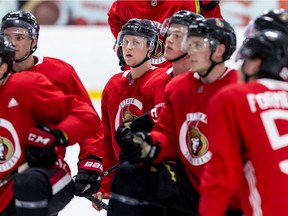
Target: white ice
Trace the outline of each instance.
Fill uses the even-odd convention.
[[[106,216],[106,210],[96,211],[92,206],[91,202],[85,198],[75,197],[59,214],[58,216]],[[70,166],[72,174],[72,175],[76,175],[77,173],[77,165],[78,159],[79,147],[77,144],[67,148],[66,160]],[[97,112],[98,112],[99,116],[101,112],[100,109],[100,100],[94,100],[93,103]],[[108,203],[108,200],[104,200],[104,202]]]

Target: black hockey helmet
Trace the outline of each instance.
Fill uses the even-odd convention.
[[[19,27],[24,28],[28,30],[29,35],[32,39],[40,37],[39,36],[39,32],[40,28],[36,18],[32,13],[26,10],[20,10],[18,11],[12,11],[8,13],[2,18],[1,29],[1,33],[3,33],[4,29],[10,27]]]
[[[276,30],[280,31],[288,35],[288,10],[281,8],[279,9],[273,9],[265,12],[254,20],[251,21],[248,25],[244,34],[245,37],[248,38],[252,36],[258,31],[259,31],[267,29]]]
[[[210,43],[210,47],[213,53],[219,43],[225,45],[226,49],[224,54],[223,55],[223,60],[228,60],[236,49],[237,42],[236,38],[236,34],[234,28],[226,21],[222,19],[216,18],[206,18],[204,19],[197,19],[193,21],[191,25],[189,25],[187,36],[188,37],[193,36],[197,36],[204,37],[208,39]]]
[[[124,35],[133,35],[142,37],[147,38],[147,42],[149,47],[149,50],[152,50],[151,55],[155,55],[158,47],[158,31],[156,25],[150,20],[146,19],[142,19],[132,18],[127,23],[123,25],[121,30],[118,35],[117,40],[117,46],[121,47],[123,40]]]
[[[193,21],[198,18],[205,18],[200,14],[199,14],[192,12],[188,10],[180,10],[172,15],[170,18],[165,19],[161,26],[160,33],[162,35],[165,37],[169,28],[171,24],[180,24],[185,26],[189,26],[192,22]]]
[[[2,63],[7,63],[10,69],[14,60],[15,53],[15,49],[10,38],[11,37],[0,35],[0,65],[4,64]]]
[[[288,58],[288,36],[282,32],[274,30],[264,30],[256,33],[252,37],[247,39],[246,43],[241,46],[236,56],[236,60],[242,60],[259,58],[262,60],[261,65],[259,71],[256,75],[256,77],[263,77],[283,80],[287,78],[287,74]]]

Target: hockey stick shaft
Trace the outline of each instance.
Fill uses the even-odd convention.
[[[9,174],[2,179],[0,181],[0,188],[7,184],[8,182],[14,178],[17,174],[22,172],[29,168],[28,163],[26,162],[24,163],[18,167],[18,169]]]
[[[103,177],[106,176],[117,169],[120,165],[121,164],[117,164],[111,167],[105,171],[104,171],[102,175]]]
[[[98,206],[106,210],[108,209],[108,205],[102,201],[97,198],[93,196],[85,196],[85,198],[96,204]],[[117,169],[118,168],[120,164],[117,164],[104,171],[102,175],[103,177],[106,176]],[[86,188],[83,190],[85,191],[91,187],[91,186],[89,183]]]
[[[98,206],[106,210],[108,210],[108,204],[105,203],[99,199],[93,196],[86,196],[85,198],[96,204]]]

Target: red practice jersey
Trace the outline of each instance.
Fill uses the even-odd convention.
[[[114,137],[116,129],[125,121],[131,121],[145,112],[151,110],[155,105],[154,103],[147,107],[146,100],[150,100],[149,98],[145,98],[141,93],[143,87],[149,78],[155,74],[159,74],[165,73],[166,69],[162,68],[152,67],[149,71],[145,72],[142,76],[134,80],[130,80],[130,70],[116,74],[108,81],[103,91],[102,96],[101,104],[102,116],[102,120],[104,128],[104,142],[103,146],[104,158],[103,162],[104,166],[104,170],[109,168],[118,163],[120,149]],[[109,186],[112,175],[111,174],[102,180],[102,187],[105,188],[103,192],[109,192]]]
[[[33,71],[41,73],[45,75],[51,82],[62,90],[64,94],[73,95],[86,102],[94,109],[93,105],[89,96],[78,75],[73,67],[69,64],[59,59],[48,57],[38,56],[34,56],[35,61],[37,62],[33,67],[29,68],[29,71]],[[86,157],[91,155],[102,156],[101,150],[103,142],[103,128],[100,117],[98,115],[95,110],[98,119],[97,124],[93,126],[98,128],[97,132],[90,138],[86,139],[78,144],[81,146],[79,155],[79,159],[82,159]],[[85,131],[85,128],[81,129]]]
[[[212,4],[217,1],[203,0],[202,1],[196,0],[177,1],[169,0],[163,0],[159,1],[155,0],[145,0],[141,1],[129,0],[116,0],[112,5],[108,13],[108,23],[110,27],[112,33],[116,39],[118,34],[121,30],[122,26],[132,18],[147,19],[154,21],[160,31],[161,25],[166,18],[170,18],[173,14],[181,10],[188,10],[197,13],[201,14],[205,17],[214,17],[223,18],[221,12],[219,4],[213,7]],[[160,35],[159,42],[159,57],[151,59],[154,66],[161,66],[170,67],[171,63],[167,62],[163,55],[162,55],[164,51],[163,36]]]
[[[147,81],[141,89],[141,94],[146,98],[144,106],[146,107],[161,106],[164,104],[164,91],[167,84],[172,78],[173,76],[173,69],[172,67],[168,69],[163,73],[159,74],[157,73],[152,76]]]
[[[154,143],[160,141],[162,148],[158,157],[156,158],[155,163],[162,162],[168,160],[180,158],[183,163],[189,178],[193,185],[198,189],[200,177],[203,171],[203,167],[211,158],[211,153],[209,150],[209,141],[206,137],[207,129],[207,103],[218,90],[229,84],[237,82],[237,71],[235,70],[227,69],[224,75],[213,83],[203,84],[197,73],[189,72],[178,75],[169,82],[165,90],[165,103],[162,109],[157,123],[153,128],[151,135]]]
[[[97,132],[97,127],[92,126],[98,124],[98,117],[89,105],[71,96],[64,95],[61,90],[51,83],[44,75],[33,72],[24,71],[12,74],[8,77],[5,84],[0,87],[0,102],[1,106],[0,113],[0,180],[10,173],[17,169],[19,166],[25,162],[25,155],[28,144],[28,136],[29,130],[37,124],[45,124],[53,128],[57,128],[64,131],[68,136],[69,144],[73,144],[86,138]],[[0,188],[0,213],[11,200],[13,196],[12,188],[13,180]],[[65,153],[65,149],[61,149],[58,153]],[[64,155],[59,155],[59,158],[64,158]],[[85,130],[80,129],[85,127]]]
[[[239,197],[245,216],[261,215],[272,216],[286,216],[288,213],[287,196],[288,192],[288,164],[287,160],[288,156],[288,83],[266,79],[260,79],[252,82],[232,85],[220,91],[211,101],[208,112],[210,149],[213,156],[203,175],[201,191],[200,216],[222,216],[232,196],[238,192]]]

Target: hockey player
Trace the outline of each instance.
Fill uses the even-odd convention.
[[[13,72],[19,72],[25,70],[33,71],[39,73],[44,74],[51,82],[62,90],[64,94],[77,96],[80,99],[88,103],[92,108],[93,105],[86,90],[81,82],[81,81],[73,67],[64,61],[54,58],[33,55],[37,48],[40,27],[34,15],[27,11],[13,11],[6,14],[2,19],[1,28],[1,32],[3,35],[7,35],[11,37],[16,50],[15,55],[15,61],[12,67]],[[79,167],[88,158],[98,163],[102,163],[100,158],[103,139],[103,127],[100,118],[94,109],[95,115],[98,116],[97,124],[93,125],[98,129],[94,135],[80,142]],[[75,179],[76,183],[75,186],[75,195],[80,196],[86,196],[96,192],[95,188],[92,187],[83,193],[85,187],[89,180],[94,178],[100,175],[100,173],[95,173],[90,170],[84,171],[81,169]]]
[[[237,71],[226,67],[225,63],[236,49],[236,34],[230,24],[223,20],[214,18],[194,20],[188,29],[186,46],[191,63],[191,71],[177,76],[168,83],[165,92],[165,103],[160,113],[157,124],[155,124],[151,133],[139,132],[129,134],[120,140],[119,144],[129,163],[122,164],[115,175],[111,187],[111,198],[109,202],[108,216],[119,215],[139,215],[139,205],[146,202],[177,209],[188,212],[192,215],[197,215],[197,210],[199,198],[199,183],[204,166],[211,158],[209,147],[209,140],[206,139],[207,127],[208,122],[206,117],[207,103],[218,90],[226,85],[237,82]],[[174,163],[164,162],[168,160],[174,160]]]
[[[196,13],[201,14],[205,17],[215,17],[222,18],[222,16],[218,0],[187,0],[182,1],[160,0],[162,1],[152,0],[137,1],[131,0],[126,1],[120,0],[115,0],[112,4],[108,12],[108,23],[110,27],[111,31],[116,39],[121,28],[128,20],[132,18],[147,19],[152,20],[157,26],[160,31],[161,26],[165,19],[169,18],[178,11],[183,10],[188,10]],[[152,58],[152,64],[156,66],[164,66],[168,68],[171,67],[171,63],[167,62],[163,55],[164,49],[164,41],[162,36],[160,34],[159,41],[159,45],[158,54]],[[118,55],[120,61],[120,65],[124,65],[121,62],[122,57]]]
[[[172,63],[172,68],[167,69],[166,73],[162,73],[161,75],[156,74],[147,81],[142,89],[142,93],[145,97],[151,99],[146,101],[146,105],[148,103],[155,106],[151,111],[147,112],[133,120],[129,127],[133,131],[131,132],[136,132],[140,130],[150,132],[154,123],[157,122],[157,118],[161,108],[164,103],[164,90],[166,85],[171,79],[177,75],[181,74],[190,70],[190,60],[186,50],[182,48],[182,44],[183,40],[186,36],[188,30],[188,26],[196,19],[205,18],[199,14],[185,10],[181,10],[172,15],[172,16],[163,22],[162,28],[160,32],[164,36],[165,40],[165,49],[164,56],[166,60]],[[123,125],[117,131],[116,136],[117,134],[118,140],[122,135],[127,133],[127,129],[123,130]]]
[[[128,128],[123,125],[117,128],[116,134],[116,138],[118,141],[121,137],[126,135],[129,130],[135,132],[140,130],[151,131],[153,125],[157,120],[158,114],[160,110],[164,103],[164,90],[167,83],[174,77],[179,74],[189,71],[190,67],[190,61],[188,56],[186,50],[181,48],[182,42],[185,37],[188,30],[188,26],[192,23],[192,21],[198,18],[204,18],[200,15],[186,10],[182,10],[177,12],[170,18],[169,18],[164,22],[162,31],[160,31],[165,37],[165,49],[164,56],[168,61],[172,63],[172,68],[167,69],[166,73],[162,73],[161,75],[157,74],[153,76],[147,81],[142,89],[141,88],[142,94],[147,100],[145,101],[145,105],[150,104],[149,107],[154,106],[154,108],[150,111],[146,112],[132,121]],[[172,209],[166,210],[166,215],[179,215],[183,216],[187,214],[178,210]]]
[[[12,64],[15,56],[15,50],[11,41],[8,37],[0,35],[0,40],[0,116],[0,139],[3,156],[0,163],[0,216],[54,216],[70,202],[74,194],[74,184],[72,180],[68,166],[63,159],[66,147],[93,135],[97,132],[97,128],[90,125],[97,125],[98,121],[98,117],[92,107],[71,95],[64,95],[62,91],[54,85],[42,74],[31,71],[26,71],[15,73],[10,73]],[[101,173],[102,165],[91,158],[79,163],[79,172],[92,170],[95,173]],[[100,175],[95,175],[93,181],[89,182],[93,188],[97,190],[100,186]],[[31,167],[20,173],[20,167],[26,163]]]
[[[200,216],[222,216],[231,198],[238,192],[242,208],[245,216],[260,215],[275,215],[282,216],[287,215],[288,209],[286,199],[288,191],[287,160],[288,151],[287,144],[288,124],[287,120],[288,106],[287,100],[288,92],[287,76],[288,36],[275,30],[262,30],[250,38],[242,46],[236,56],[242,63],[241,70],[246,82],[236,85],[232,85],[218,92],[209,104],[208,114],[209,122],[208,140],[211,136],[210,149],[213,156],[203,175],[201,182],[201,189]]]
[[[152,21],[144,19],[130,19],[123,27],[117,38],[117,45],[123,54],[125,62],[131,67],[131,70],[123,71],[112,76],[107,83],[104,88],[101,101],[102,120],[104,127],[104,142],[103,149],[105,160],[103,161],[105,170],[118,163],[119,153],[119,147],[114,137],[116,129],[125,122],[130,122],[136,117],[153,108],[154,104],[149,106],[144,102],[148,99],[141,95],[141,90],[146,81],[154,74],[158,74],[165,73],[166,69],[153,66],[150,61],[150,57],[154,55],[158,45],[158,32],[156,27]],[[103,183],[101,188],[101,192],[110,193],[110,182],[113,175],[112,174],[103,178]]]
[[[288,35],[288,10],[286,10],[282,8],[278,9],[274,9],[266,11],[262,14],[250,22],[245,31],[244,36],[247,38],[249,38],[259,31],[267,29],[276,30],[280,31]]]

